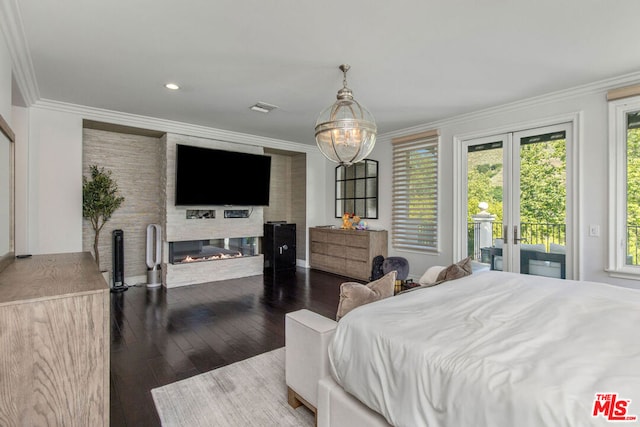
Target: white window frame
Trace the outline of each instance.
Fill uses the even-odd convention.
[[[423,253],[440,254],[439,209],[440,138],[438,130],[432,130],[418,134],[392,139],[393,148],[392,221],[392,245],[395,249]],[[436,181],[428,196],[433,207],[425,212],[433,217],[427,223],[430,229],[435,231],[428,236],[428,245],[423,242],[424,238],[419,237],[419,229],[421,225],[410,217],[409,204],[411,200],[406,185],[408,180],[407,165],[405,153],[424,149],[428,149],[435,154],[433,161],[429,163],[429,167],[435,167],[435,172],[430,173],[430,182]]]
[[[626,265],[626,225],[627,215],[626,211],[627,201],[626,185],[627,181],[627,161],[626,156],[627,146],[627,129],[626,116],[628,112],[640,111],[640,95],[609,102],[609,202],[610,209],[609,222],[609,259],[608,272],[610,276],[617,277],[638,279],[640,275],[640,266]]]

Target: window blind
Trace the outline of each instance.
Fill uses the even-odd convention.
[[[438,153],[439,133],[436,129],[415,135],[392,139],[393,151],[392,244],[394,248],[431,252],[438,251]]]
[[[612,89],[607,92],[607,101],[612,101],[616,100],[640,95],[640,85],[635,85],[631,86],[628,86],[620,88]]]

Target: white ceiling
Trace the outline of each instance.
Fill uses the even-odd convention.
[[[538,95],[640,71],[640,44],[638,34],[639,0],[465,0],[328,0],[320,1],[298,0],[0,0],[15,2],[19,9],[40,98],[108,109],[313,145],[315,120],[322,109],[333,103],[343,80],[337,65],[349,63],[348,83],[356,99],[374,114],[381,134]],[[280,107],[267,115],[250,111],[248,107],[260,100]],[[175,93],[162,86],[171,80],[183,88]]]

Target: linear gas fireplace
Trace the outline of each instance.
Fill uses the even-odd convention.
[[[230,238],[169,242],[169,262],[172,264],[180,264],[236,258],[250,257],[258,255],[258,237],[244,237],[240,238]]]

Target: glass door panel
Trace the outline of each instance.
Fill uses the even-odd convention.
[[[560,278],[566,278],[566,266],[567,170],[567,126],[556,126],[528,131],[514,133],[514,163],[514,188],[516,192],[513,196],[514,202],[513,210],[514,252],[519,252],[517,264],[520,273]]]
[[[640,265],[640,158],[640,111],[633,111],[626,114],[627,139],[626,146],[626,252],[625,265],[632,266]]]
[[[466,168],[467,246],[467,254],[486,268],[502,270],[506,267],[503,255],[504,248],[503,223],[504,171],[505,145],[509,144],[507,135],[493,137],[474,140],[466,144]]]

